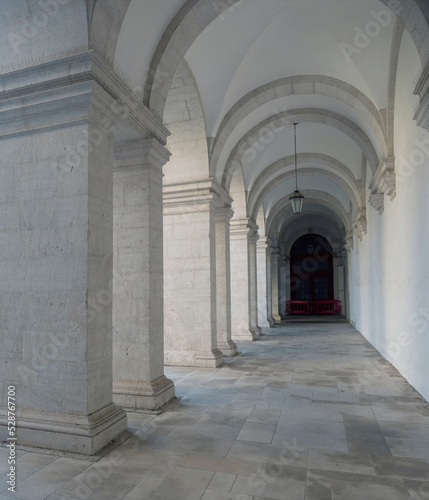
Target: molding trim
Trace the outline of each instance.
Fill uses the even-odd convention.
[[[221,208],[230,208],[233,201],[226,191],[213,179],[210,178],[198,181],[163,185],[163,199],[164,215],[183,213],[192,213],[197,211],[214,209],[217,210]]]
[[[390,157],[388,158],[384,158],[380,163],[369,185],[369,189],[371,190],[371,194],[369,200],[370,205],[378,211],[381,215],[384,210],[384,195],[389,196],[392,201],[396,195],[396,184],[395,161],[395,157]]]
[[[143,137],[155,137],[164,146],[170,133],[167,128],[158,120],[153,112],[144,106],[114,71],[93,50],[39,64],[0,75],[0,135],[15,133],[23,133],[36,129],[51,127],[55,124],[73,123],[88,117],[88,107],[91,103],[95,87],[99,89],[98,95],[104,94],[101,99],[108,107],[108,125],[101,123],[97,125],[114,130],[116,137],[122,140]]]

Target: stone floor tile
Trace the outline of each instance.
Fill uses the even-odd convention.
[[[217,490],[225,492],[229,492],[236,479],[236,475],[223,472],[216,472],[211,481],[208,487],[213,490]]]
[[[293,465],[299,467],[307,467],[308,450],[296,447],[291,443],[285,441],[280,444],[269,444],[244,441],[236,441],[232,446],[228,454],[227,458],[248,461],[253,461],[259,463],[277,463],[289,465]]]
[[[226,438],[224,434],[221,438],[216,434],[205,432],[199,432],[195,430],[189,430],[175,429],[164,439],[160,441],[156,448],[166,450],[188,453],[192,453],[211,454],[215,456],[226,456],[229,451],[234,440],[234,437],[230,435]]]
[[[427,482],[422,481],[403,480],[403,482],[409,493],[411,500],[425,500],[429,499],[429,477]]]
[[[429,460],[423,460],[411,458],[393,457],[376,455],[372,455],[372,459],[375,469],[377,475],[396,478],[398,477],[407,479],[416,480],[429,481]]]
[[[407,439],[417,441],[425,441],[429,442],[429,425],[417,423],[400,422],[402,423],[386,421],[380,421],[379,419],[379,424],[384,436],[389,439]]]
[[[318,474],[308,469],[306,484],[306,500],[333,500],[332,497],[331,483],[329,478],[326,477],[322,474]]]
[[[77,475],[89,467],[93,465],[93,462],[82,460],[77,460],[70,458],[60,457],[39,470],[32,475],[32,478],[47,482],[58,482],[65,483],[73,479]]]
[[[247,419],[247,422],[257,423],[264,424],[277,424],[281,414],[281,410],[270,409],[266,409],[254,408]]]
[[[177,467],[159,486],[152,491],[148,500],[200,500],[203,494],[207,488],[215,473],[209,471],[192,469]]]
[[[347,440],[349,446],[350,452],[355,453],[368,454],[391,455],[390,449],[388,445],[377,421],[375,418],[364,417],[348,415],[343,416],[344,425],[346,430]]]
[[[208,488],[201,499],[202,500],[254,500],[254,497],[250,495],[239,494],[230,492],[224,492],[217,490],[215,490]]]
[[[77,476],[71,481],[56,490],[55,493],[67,500],[75,499],[106,500],[123,500],[130,491],[140,482],[142,478],[137,476],[126,475],[122,473],[119,474],[115,472],[107,474],[102,471],[89,468]]]
[[[270,498],[277,500],[284,500],[287,491],[287,500],[305,500],[305,492],[306,470],[299,468],[281,466],[283,470],[280,474],[277,470],[274,474],[270,474],[268,469],[265,469],[260,477],[254,477],[238,476],[232,488],[232,492]]]
[[[180,463],[180,467],[186,467],[207,470],[217,472],[224,472],[236,475],[248,475],[259,474],[262,469],[262,463],[257,463],[257,462],[209,456],[188,454]]]
[[[356,473],[368,475],[375,475],[375,470],[373,461],[370,455],[344,453],[318,450],[310,450],[308,457],[308,469],[315,469],[341,472]]]
[[[276,429],[277,425],[276,423],[272,424],[266,424],[247,422],[243,427],[236,439],[239,440],[267,443],[271,443],[273,437]]]
[[[135,500],[150,499],[153,492],[161,485],[163,480],[159,479],[151,478],[143,478],[124,498],[124,500]]]
[[[361,500],[363,499],[374,500],[378,499],[383,500],[409,500],[409,496],[408,492],[404,486],[391,486],[376,484],[370,484],[362,482],[332,481],[331,486],[333,498],[335,500]]]
[[[429,461],[429,441],[417,441],[406,439],[392,439],[386,438],[387,443],[390,449],[393,456],[398,457],[406,457],[423,459]]]
[[[332,450],[336,450],[342,452],[348,452],[348,448],[344,425],[340,422],[320,420],[298,417],[290,417],[282,413],[273,440],[273,444],[280,444],[285,441],[298,448],[312,448]]]

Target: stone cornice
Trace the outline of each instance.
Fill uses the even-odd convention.
[[[233,200],[223,188],[213,179],[207,179],[198,181],[163,185],[163,197],[164,213],[187,213],[196,212],[203,210],[217,209],[223,207],[230,208]]]
[[[392,201],[396,194],[395,157],[390,157],[382,160],[379,165],[369,185],[371,192],[369,199],[370,205],[382,214],[384,209],[384,195],[388,195]]]
[[[106,63],[92,51],[81,53],[0,75],[0,134],[23,133],[38,128],[46,128],[56,124],[73,122],[84,119],[83,107],[90,103],[94,86],[99,87],[106,95],[115,129],[115,135],[122,139],[131,139],[139,137],[156,137],[161,144],[165,145],[169,132],[148,108],[144,106]]]
[[[351,252],[354,246],[354,241],[353,234],[351,231],[346,234],[344,242],[344,248],[349,252]]]
[[[367,230],[367,224],[366,211],[367,210],[363,209],[357,211],[353,222],[353,231],[359,238],[361,240],[363,235],[366,234]]]
[[[263,237],[260,237],[257,243],[257,246],[258,250],[262,251],[266,251],[269,249],[271,249],[271,244],[272,246],[273,242],[270,238],[266,236],[261,236]]]
[[[230,222],[230,236],[232,240],[237,239],[243,239],[247,238],[251,241],[256,237],[256,242],[259,237],[258,232],[258,227],[254,221],[248,217],[243,219],[236,219],[232,218]]]
[[[429,63],[423,68],[419,77],[414,91],[414,95],[418,95],[420,99],[419,104],[414,115],[414,119],[417,123],[417,125],[427,130],[429,129]]]
[[[382,193],[371,193],[369,197],[369,202],[372,207],[378,211],[380,215],[383,213],[384,209],[384,194]]]
[[[114,168],[146,167],[150,166],[160,170],[169,160],[171,153],[155,138],[150,139],[140,139],[129,141],[123,141],[115,144],[114,151]]]
[[[217,207],[216,210],[216,221],[219,222],[225,222],[225,223],[230,221],[234,214],[234,211],[229,207],[223,206],[225,207]]]

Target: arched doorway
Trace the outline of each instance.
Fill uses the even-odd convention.
[[[290,261],[290,295],[292,303],[296,302],[297,309],[293,312],[311,313],[330,312],[339,312],[335,299],[334,294],[333,250],[329,242],[321,236],[316,234],[308,234],[297,239],[291,248]],[[332,309],[325,309],[329,302],[332,302]],[[321,304],[323,304],[323,310],[319,309]]]

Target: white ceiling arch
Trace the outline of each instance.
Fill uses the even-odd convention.
[[[314,213],[322,213],[329,214],[333,221],[340,229],[344,228],[345,233],[351,231],[351,214],[345,210],[343,206],[339,204],[335,197],[322,191],[316,190],[302,190],[305,197],[305,206],[302,215]],[[297,221],[299,219],[303,220],[303,217],[295,215],[292,210],[288,195],[281,200],[280,199],[270,212],[267,218],[266,227],[266,234],[272,239],[277,239],[284,224],[288,221],[293,219]]]
[[[327,178],[332,191],[329,193],[325,187],[325,192],[335,197],[339,204],[339,198],[349,200],[356,211],[362,208],[361,200],[359,194],[345,181],[336,174],[328,171],[322,168],[316,168],[300,167],[300,182],[305,183],[306,177],[317,178],[317,183],[320,184],[323,178]],[[289,180],[293,181],[296,178],[293,169],[285,172],[281,172],[269,179],[252,201],[253,211],[248,213],[254,221],[261,205],[273,189],[277,187],[282,182]],[[289,197],[292,193],[292,189],[288,193]],[[300,192],[306,191],[304,187]]]
[[[302,153],[297,156],[300,174],[313,173],[324,176],[328,176],[343,189],[347,192],[356,209],[361,208],[365,205],[365,201],[359,188],[358,182],[351,171],[343,164],[334,158],[324,155],[310,153]],[[294,156],[288,156],[279,160],[265,169],[256,180],[249,193],[248,200],[248,212],[250,217],[255,218],[261,204],[269,189],[283,179],[294,177],[294,172],[291,168],[294,164]]]
[[[268,118],[249,131],[237,144],[233,150],[227,162],[223,171],[212,172],[213,176],[220,181],[222,186],[228,191],[231,178],[234,171],[240,164],[240,159],[252,145],[255,141],[260,139],[266,135],[267,131],[276,132],[282,119],[295,120],[300,123],[317,123],[332,127],[345,134],[352,139],[361,149],[370,164],[372,172],[375,172],[380,160],[371,141],[361,128],[348,119],[338,114],[328,110],[311,108],[309,109],[296,109],[277,114]]]
[[[352,85],[332,77],[321,75],[305,75],[283,78],[260,87],[246,95],[235,104],[225,116],[218,130],[213,143],[211,158],[211,170],[216,173],[219,157],[227,140],[235,128],[248,116],[257,109],[267,103],[275,101],[283,97],[302,95],[308,96],[313,94],[332,98],[344,103],[358,112],[373,130],[382,151],[387,153],[386,134],[381,113],[370,99]]]

